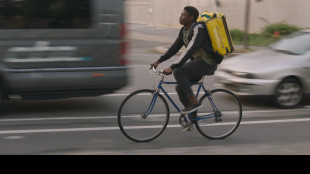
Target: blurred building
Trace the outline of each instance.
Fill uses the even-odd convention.
[[[205,11],[217,11],[226,14],[228,24],[231,29],[244,29],[245,10],[246,4],[246,0],[168,0],[126,0],[126,15],[128,23],[145,24],[157,26],[180,27],[178,20],[183,7],[189,5],[197,7],[200,12]],[[253,33],[256,32],[260,32],[262,28],[269,24],[271,24],[283,21],[288,24],[295,25],[301,28],[310,28],[310,13],[309,9],[310,5],[310,0],[251,0],[250,25],[249,31]]]

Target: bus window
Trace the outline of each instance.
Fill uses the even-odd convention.
[[[91,22],[91,0],[0,0],[0,29],[83,29],[90,28]]]

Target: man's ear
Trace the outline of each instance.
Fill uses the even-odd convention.
[[[197,21],[194,21],[194,16],[189,16],[191,20],[191,21],[195,22]]]

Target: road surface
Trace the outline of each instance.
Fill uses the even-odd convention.
[[[177,111],[170,105],[171,115],[171,121],[163,134],[152,142],[146,143],[135,143],[123,136],[117,125],[117,113],[119,105],[128,94],[138,89],[145,88],[152,88],[155,83],[148,72],[148,65],[158,58],[160,54],[154,52],[154,48],[164,45],[169,45],[175,30],[171,29],[155,28],[143,34],[138,32],[139,27],[134,26],[130,29],[138,35],[129,37],[131,47],[128,57],[130,61],[130,85],[112,94],[96,97],[75,98],[58,100],[26,101],[17,98],[6,103],[0,118],[0,154],[69,154],[80,154],[101,155],[110,154],[114,155],[127,154],[150,154],[154,155],[167,154],[212,154],[219,155],[242,154],[310,154],[310,103],[307,99],[299,108],[287,110],[277,109],[271,101],[259,98],[245,97],[240,98],[244,110],[241,125],[234,134],[224,140],[209,140],[200,135],[196,129],[191,132],[182,132],[180,127],[176,121],[178,117]],[[166,41],[162,38],[150,40],[158,30],[163,31]],[[178,101],[173,85],[165,87],[177,102]],[[212,90],[214,81],[211,76],[206,79],[208,87]],[[171,64],[171,60],[162,64],[158,68],[163,69]],[[171,76],[166,80],[174,80]]]

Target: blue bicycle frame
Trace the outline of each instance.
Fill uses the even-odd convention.
[[[145,118],[148,118],[147,117],[152,111],[155,104],[160,91],[162,91],[178,112],[182,111],[180,109],[175,103],[169,95],[162,86],[164,84],[172,85],[176,85],[178,83],[176,82],[164,82],[163,80],[164,78],[161,79],[159,83],[156,90],[154,90],[154,94],[149,106],[146,112],[142,115],[144,119]],[[212,107],[213,107],[214,113],[209,114],[197,117],[193,119],[194,118],[190,118],[190,115],[192,114],[188,114],[188,117],[190,121],[195,122],[193,121],[198,121],[202,119],[204,119],[216,117],[221,117],[222,115],[220,111],[217,108],[212,99],[211,94],[208,90],[206,90],[202,82],[196,82],[198,83],[193,83],[190,85],[199,85],[197,91],[196,98],[198,98],[199,93],[202,88],[203,90],[207,96]],[[184,115],[182,116],[186,119]]]

